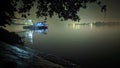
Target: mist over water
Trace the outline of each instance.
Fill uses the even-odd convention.
[[[91,24],[87,25],[83,25],[67,24],[61,24],[57,25],[53,24],[49,24],[48,28],[47,30],[35,31],[28,31],[28,33],[24,32],[21,34],[25,35],[27,34],[28,36],[24,37],[29,39],[24,40],[27,41],[26,45],[31,48],[38,50],[40,52],[41,52],[58,56],[63,58],[68,59],[77,63],[83,66],[84,67],[86,67],[86,65],[89,66],[87,67],[96,65],[94,66],[100,65],[102,66],[112,64],[120,60],[119,56],[120,52],[120,41],[119,43],[120,37],[120,25],[108,26],[96,26]],[[30,33],[32,35],[29,35]]]

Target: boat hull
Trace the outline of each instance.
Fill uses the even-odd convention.
[[[23,26],[23,29],[27,29],[34,30],[44,29],[48,29],[48,27],[46,26]]]

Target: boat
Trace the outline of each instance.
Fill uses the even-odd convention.
[[[48,24],[43,22],[38,22],[32,25],[27,26],[23,26],[23,29],[27,29],[34,30],[44,29],[48,29]]]

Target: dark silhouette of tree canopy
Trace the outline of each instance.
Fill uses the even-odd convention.
[[[77,16],[77,12],[81,9],[79,8],[85,8],[87,7],[87,3],[93,3],[93,2],[97,4],[101,7],[101,11],[105,12],[106,10],[106,5],[101,5],[101,1],[93,0],[2,0],[0,3],[0,26],[5,26],[5,24],[11,24],[12,20],[12,18],[15,18],[15,12],[17,12],[23,15],[20,17],[24,17],[25,18],[31,14],[29,12],[32,7],[33,7],[35,2],[37,2],[36,6],[37,4],[37,8],[36,15],[38,17],[45,17],[46,20],[47,18],[48,17],[53,17],[51,16],[56,15],[62,20],[66,20],[70,19],[75,21],[79,21],[80,19],[78,15]],[[19,4],[20,6],[18,7],[17,5]]]

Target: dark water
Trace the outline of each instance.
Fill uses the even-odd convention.
[[[96,68],[102,68],[111,67],[116,68],[119,66],[120,58],[120,27],[119,25],[109,26],[96,26],[91,24],[89,25],[84,25],[66,24],[61,24],[57,25],[49,25],[48,29],[47,30],[31,31],[24,32],[20,32],[20,35],[25,37],[25,41],[26,45],[41,52],[43,52],[49,54],[55,55],[63,58],[68,59],[76,63],[81,65],[82,68],[87,68],[91,67]]]

